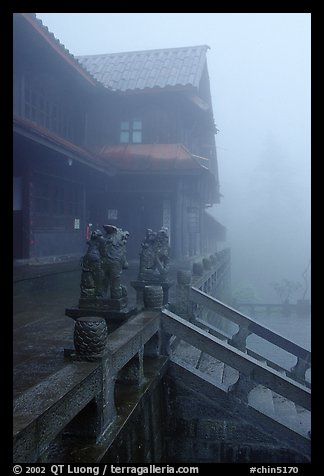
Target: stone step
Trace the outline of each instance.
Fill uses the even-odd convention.
[[[224,368],[223,377],[223,382],[229,389],[231,388],[238,382],[240,374],[239,371],[225,364]]]
[[[248,403],[251,407],[275,421],[284,427],[297,433],[303,437],[308,439],[310,438],[311,420],[311,416],[310,412],[296,405],[291,401],[280,395],[261,385],[257,385],[249,394],[248,399]]]
[[[198,369],[202,372],[212,377],[212,380],[217,383],[222,383],[223,381],[223,376],[225,364],[205,353],[203,353]]]
[[[250,392],[248,396],[248,402],[249,406],[262,413],[272,418],[276,417],[275,416],[275,411],[272,393],[271,390],[261,385],[257,385],[257,386],[253,388]]]
[[[201,354],[201,350],[198,349],[189,344],[182,340],[178,344],[176,348],[172,352],[172,359],[176,361],[182,362],[188,366],[193,366],[195,369],[198,364]]]
[[[311,412],[298,405],[295,405],[297,414],[298,424],[300,431],[299,433],[306,437],[310,437],[311,427]]]
[[[285,398],[273,392],[273,397],[275,408],[276,413],[274,419],[281,424],[286,427],[292,430],[300,435],[305,438],[310,439],[311,419],[311,413],[305,409],[297,405]]]
[[[279,419],[279,421],[284,423],[287,426],[292,429],[297,429],[299,425],[299,422],[296,409],[294,402],[293,402],[278,394],[272,391],[273,395],[273,399],[275,410],[276,415]]]

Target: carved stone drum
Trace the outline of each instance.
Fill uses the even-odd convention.
[[[191,281],[191,271],[189,270],[179,270],[177,273],[177,281],[179,285],[190,285]]]
[[[162,307],[163,303],[163,291],[162,286],[158,286],[150,285],[144,287],[143,297],[144,307],[150,309],[159,309]]]
[[[106,345],[108,333],[105,319],[98,316],[79,317],[75,322],[74,335],[74,345],[77,352],[82,355],[89,356],[97,355],[102,353]]]

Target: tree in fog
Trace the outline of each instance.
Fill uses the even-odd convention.
[[[240,240],[244,250],[240,258],[241,272],[245,272],[247,279],[251,281],[261,295],[263,300],[275,300],[275,295],[270,291],[269,282],[284,279],[297,281],[309,257],[309,216],[307,186],[305,178],[298,175],[294,162],[295,158],[288,155],[285,150],[280,147],[274,138],[268,137],[260,154],[259,159],[251,174],[246,187],[242,193],[240,205],[244,207],[239,217],[239,235],[235,240]]]

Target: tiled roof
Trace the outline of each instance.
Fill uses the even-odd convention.
[[[37,18],[35,13],[18,13],[14,15],[19,15],[25,19],[28,23],[32,25],[35,30],[47,41],[56,52],[60,54],[63,59],[71,65],[80,74],[87,80],[94,85],[100,85],[96,78],[92,76],[90,72],[85,69],[76,58],[76,57],[69,52],[69,51],[54,35],[42,22],[39,18]]]
[[[182,173],[185,171],[205,169],[182,144],[124,144],[120,145],[105,146],[95,152],[106,164],[125,172],[131,172],[136,171],[143,172],[147,171],[152,172],[157,172],[166,171],[167,173],[180,171]]]
[[[205,45],[199,46],[130,52],[83,56],[76,57],[86,70],[106,87],[116,91],[142,90],[146,88],[160,88],[189,85],[194,87],[198,87],[206,60],[206,52],[209,47]]]
[[[17,132],[25,131],[32,134],[40,139],[44,139],[55,146],[59,146],[61,150],[74,155],[77,160],[111,175],[113,175],[118,172],[130,173],[135,172],[160,172],[173,173],[189,171],[207,170],[182,144],[128,144],[105,146],[100,148],[94,147],[90,150],[77,145],[62,137],[40,126],[29,120],[14,114],[13,119],[14,124],[17,128]]]

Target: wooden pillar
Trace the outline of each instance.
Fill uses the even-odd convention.
[[[183,179],[179,178],[177,183],[176,190],[176,198],[174,208],[175,208],[174,225],[174,232],[173,236],[175,249],[175,259],[181,259],[184,255],[184,242],[183,244],[184,236],[184,232],[183,228],[184,224],[183,217],[184,210],[183,209]]]

